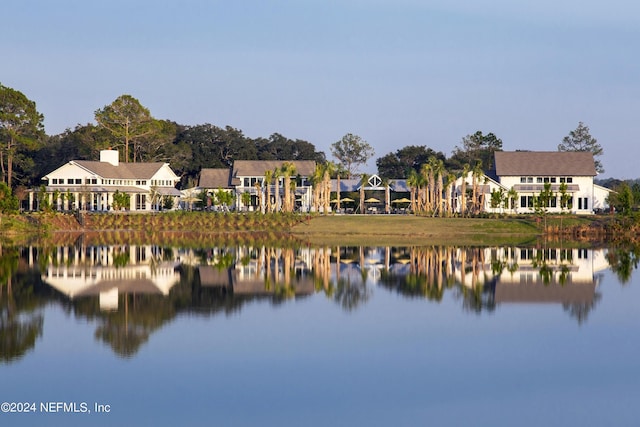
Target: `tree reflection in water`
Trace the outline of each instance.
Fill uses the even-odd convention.
[[[29,350],[34,348],[38,338],[42,336],[44,319],[42,309],[47,299],[47,293],[42,291],[42,283],[21,260],[18,248],[7,248],[0,246],[0,361],[8,363],[21,359]]]
[[[627,283],[638,263],[638,250],[599,250],[544,248],[502,248],[435,246],[391,247],[308,247],[228,244],[198,249],[130,245],[91,247],[80,244],[43,248],[3,249],[0,265],[0,330],[1,360],[8,362],[18,359],[34,347],[43,330],[42,306],[48,301],[54,301],[76,316],[96,322],[95,339],[106,344],[120,357],[134,356],[154,333],[182,313],[199,316],[229,315],[238,311],[249,302],[264,301],[274,305],[320,293],[347,312],[360,309],[371,299],[375,288],[394,292],[408,298],[420,298],[440,304],[448,295],[452,301],[458,301],[463,311],[478,314],[495,311],[501,304],[553,303],[558,305],[581,325],[602,298],[596,290],[599,270],[610,264],[622,283]]]

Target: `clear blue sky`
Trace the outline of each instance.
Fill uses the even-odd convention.
[[[375,172],[375,159],[407,145],[425,145],[449,156],[464,136],[479,130],[494,133],[503,140],[503,149],[556,150],[563,137],[583,121],[604,148],[603,164],[606,171],[601,177],[640,178],[637,124],[640,120],[640,4],[635,0],[542,0],[532,1],[404,0],[224,0],[106,0],[22,0],[3,3],[0,30],[0,83],[26,93],[44,115],[48,135],[94,121],[92,113],[124,93],[136,97],[156,118],[169,119],[185,125],[212,124],[239,128],[250,138],[278,132],[290,138],[306,139],[330,157],[329,146],[348,132],[358,134],[372,145],[377,153],[366,169]]]

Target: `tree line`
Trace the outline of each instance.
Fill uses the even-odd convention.
[[[364,139],[350,133],[331,145],[331,153],[337,161],[333,163],[328,161],[325,154],[308,141],[288,138],[278,133],[265,137],[251,138],[243,134],[242,130],[229,126],[221,127],[208,123],[191,126],[154,118],[148,109],[132,96],[124,95],[94,112],[95,122],[76,126],[57,135],[46,135],[43,124],[44,116],[37,111],[36,104],[19,91],[0,84],[0,173],[3,182],[20,197],[26,188],[40,185],[42,175],[73,160],[96,160],[103,149],[119,149],[123,162],[167,162],[181,178],[181,188],[193,187],[202,168],[229,168],[235,160],[313,160],[320,165],[318,182],[337,177],[343,178],[362,177],[358,169],[374,156],[374,150]],[[493,152],[502,150],[502,140],[492,133],[478,132],[465,136],[449,157],[426,146],[409,145],[376,159],[378,174],[384,180],[407,179],[412,188],[413,205],[416,210],[434,211],[442,208],[446,190],[454,178],[473,171],[473,177],[480,171],[492,170]],[[570,132],[557,147],[561,151],[592,151],[596,157],[603,154],[602,146],[590,134],[587,126],[580,122],[576,130]],[[596,160],[597,172],[604,171],[600,161]],[[479,203],[477,197],[473,197],[471,209]]]

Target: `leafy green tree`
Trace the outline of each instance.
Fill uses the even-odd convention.
[[[215,198],[217,204],[224,206],[226,208],[233,204],[234,199],[234,195],[231,193],[221,188],[216,190],[214,194]],[[248,194],[250,193],[245,193]]]
[[[44,185],[41,185],[37,194],[38,209],[42,211],[46,211],[47,212],[51,210],[51,205],[50,201],[49,196]]]
[[[11,188],[14,177],[14,160],[19,159],[29,162],[30,156],[21,156],[21,151],[33,149],[44,137],[43,115],[37,111],[35,102],[30,100],[21,92],[0,84],[0,140],[2,144],[0,151],[0,170],[4,181]]]
[[[560,205],[561,211],[568,210],[572,209],[572,202],[571,204],[572,197],[570,193],[569,195],[568,189],[568,185],[565,183],[561,183],[559,187],[560,199]]]
[[[627,182],[623,182],[622,184],[615,188],[615,192],[611,192],[608,197],[607,201],[609,205],[613,207],[616,211],[624,215],[630,215],[635,204],[634,195],[631,188]]]
[[[241,194],[241,201],[244,207],[246,208],[250,205],[251,201],[251,193],[250,193],[246,191]]]
[[[106,128],[89,124],[83,126],[79,125],[73,130],[69,129],[60,134],[48,137],[45,145],[34,154],[35,169],[39,174],[50,171],[63,165],[72,160],[94,160],[98,158],[99,151],[110,146],[112,136]],[[31,177],[31,184],[35,185],[39,182],[41,175]]]
[[[151,134],[140,137],[139,143],[134,144],[134,158],[141,162],[170,162],[173,166],[174,158],[179,157],[183,154],[175,150],[174,142],[184,127],[174,122],[166,120],[155,120],[156,131]]]
[[[468,135],[463,138],[460,146],[455,147],[451,161],[461,169],[464,164],[475,164],[479,160],[486,170],[491,170],[494,166],[494,152],[498,151],[502,151],[502,140],[492,133],[484,135],[480,130],[472,135]]]
[[[124,162],[136,161],[136,154],[139,150],[138,145],[143,138],[158,134],[160,129],[158,123],[151,115],[148,109],[142,105],[138,100],[130,95],[125,94],[118,97],[115,101],[101,109],[95,110],[95,118],[98,124],[109,130],[119,142],[123,144],[125,149],[124,158]],[[130,154],[130,144],[133,144],[133,149]]]
[[[19,203],[18,198],[13,195],[11,189],[6,183],[0,182],[0,213],[13,213],[18,211],[19,207]]]
[[[162,201],[162,208],[165,210],[169,210],[173,209],[175,205],[175,201],[174,197],[170,196],[163,196]]]
[[[407,179],[411,170],[420,171],[423,165],[429,161],[429,158],[434,157],[445,162],[446,160],[445,156],[442,152],[437,152],[425,146],[407,146],[397,150],[395,153],[390,153],[376,160],[378,174],[381,178],[398,179]]]
[[[123,210],[130,207],[130,194],[125,193],[118,190],[116,190],[116,191],[113,195],[113,209],[116,210]]]
[[[544,228],[546,231],[548,207],[549,208],[552,200],[556,197],[552,191],[550,183],[545,183],[542,191],[536,196],[534,196],[534,209],[537,214],[541,215],[544,219]]]
[[[367,162],[374,154],[374,149],[364,140],[360,136],[348,133],[339,140],[331,145],[331,153],[347,171],[347,178],[350,179],[357,172],[359,167]]]
[[[509,206],[509,209],[513,212],[516,208],[519,194],[518,194],[517,190],[513,187],[511,187],[508,192],[507,195],[508,202]]]
[[[285,161],[302,160],[313,160],[320,163],[324,163],[326,158],[323,152],[317,152],[314,145],[306,141],[298,139],[294,140],[289,139],[278,133],[274,133],[268,139],[259,138],[254,141],[257,151],[258,160],[281,160]]]
[[[503,205],[505,198],[504,190],[501,188],[497,189],[495,189],[491,191],[490,200],[490,206],[494,209],[503,207]]]
[[[595,158],[602,155],[604,151],[601,145],[597,141],[596,139],[591,136],[589,129],[583,122],[579,122],[578,127],[563,138],[562,143],[558,145],[558,151],[578,151],[591,152],[594,156],[594,161],[597,173],[603,173],[604,169],[601,161]]]
[[[210,124],[204,124],[184,129],[179,133],[174,143],[174,156],[170,160],[172,168],[186,180],[195,179],[203,168],[223,168],[230,167],[234,160],[258,160],[257,149],[253,141],[243,135],[242,131],[228,126],[223,129]]]

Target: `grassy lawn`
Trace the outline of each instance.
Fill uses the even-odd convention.
[[[424,217],[405,215],[338,215],[313,217],[309,222],[296,225],[291,231],[296,237],[315,244],[448,244],[475,245],[510,244],[525,244],[534,242],[540,236],[540,230],[533,221],[521,219],[438,218]]]
[[[0,237],[7,242],[28,239],[63,232],[90,233],[117,233],[121,238],[128,233],[134,236],[141,233],[154,240],[159,239],[158,233],[175,233],[200,240],[214,239],[211,234],[225,234],[227,239],[234,235],[239,239],[254,236],[271,240],[281,238],[298,240],[313,245],[457,245],[476,246],[499,245],[527,245],[536,244],[542,236],[543,224],[547,225],[547,230],[565,230],[571,227],[587,227],[607,219],[594,216],[549,216],[544,220],[537,216],[506,217],[497,219],[481,218],[437,218],[408,215],[343,215],[313,216],[229,214],[195,213],[169,213],[145,215],[95,214],[88,215],[81,226],[72,214],[3,215],[0,225]]]

